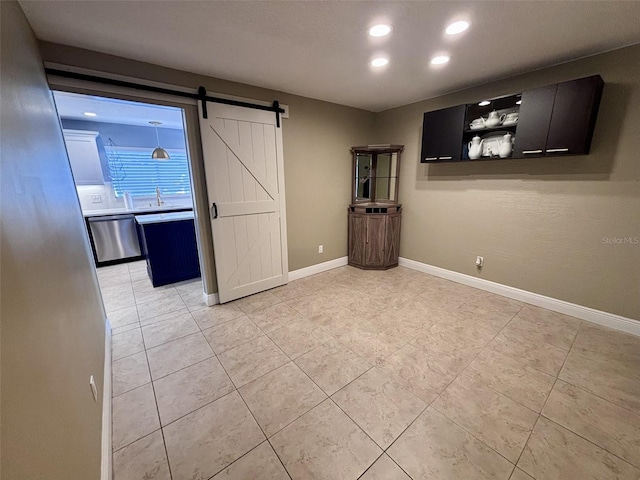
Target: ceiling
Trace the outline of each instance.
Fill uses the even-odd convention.
[[[182,109],[178,108],[156,105],[85,95],[63,92],[54,92],[57,110],[60,118],[98,122],[113,123],[151,127],[149,121],[157,121],[162,122],[162,128],[168,128],[183,129]],[[95,113],[96,115],[91,117],[85,116],[85,112]]]
[[[374,111],[379,111],[443,94],[470,86],[640,42],[640,1],[292,1],[51,1],[20,0],[21,4],[38,38],[192,72],[292,93]],[[376,39],[367,36],[368,26],[386,21],[394,27],[390,36]],[[450,21],[468,19],[472,24],[468,31],[453,37],[443,33]],[[451,55],[450,64],[438,67],[430,66],[430,57],[441,52]],[[368,64],[378,54],[389,56],[389,65],[376,69]]]

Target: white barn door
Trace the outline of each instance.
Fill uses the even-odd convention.
[[[221,104],[207,103],[208,118],[203,118],[200,105],[200,122],[208,196],[209,200],[219,298],[223,303],[288,283],[288,269],[284,184],[284,170],[282,140],[282,129],[276,127],[276,114],[272,112]]]

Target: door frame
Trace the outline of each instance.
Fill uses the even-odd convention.
[[[206,186],[204,182],[204,167],[196,101],[183,97],[164,94],[157,94],[145,91],[113,86],[84,80],[77,80],[54,76],[47,76],[50,90],[89,95],[93,95],[107,98],[174,107],[182,109],[185,129],[185,139],[189,160],[189,167],[193,206],[197,248],[199,258],[203,288],[203,299],[209,306],[218,303],[217,288],[217,283],[215,275],[215,263],[213,259],[213,249],[207,246],[207,232],[210,232],[210,228],[206,198]],[[95,72],[82,69],[70,68],[54,64],[45,63],[45,67],[70,69],[79,73],[99,73],[104,76],[103,72]],[[109,75],[114,78],[124,78],[117,75]],[[151,82],[144,82],[155,85],[161,85]],[[128,80],[137,81],[129,76]],[[201,200],[204,194],[204,204]]]
[[[187,132],[187,148],[189,153],[194,215],[194,221],[196,225],[196,238],[204,290],[203,299],[209,306],[219,303],[213,246],[207,194],[206,188],[198,109],[200,104],[197,100],[181,96],[111,85],[85,80],[74,79],[53,75],[46,75],[50,90],[58,90],[73,93],[92,95],[182,108],[184,112],[184,119]],[[197,89],[124,75],[66,65],[55,62],[44,62],[45,68],[64,70],[77,73],[97,76],[108,79],[121,80],[152,87],[157,87],[190,93],[197,93]],[[216,97],[273,107],[272,102],[216,92],[207,92]],[[279,104],[284,111],[280,116],[281,119],[289,119],[289,105]],[[283,128],[282,120],[279,128]]]

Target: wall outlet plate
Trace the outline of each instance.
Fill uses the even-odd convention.
[[[482,256],[477,256],[476,262],[476,266],[478,267],[482,267],[484,262],[484,260]]]
[[[323,253],[323,245],[319,245],[318,248],[318,253],[321,254]]]

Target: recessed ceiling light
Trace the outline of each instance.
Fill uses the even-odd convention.
[[[454,35],[462,32],[468,29],[470,25],[469,22],[463,21],[458,21],[449,25],[446,29],[446,33],[449,35]]]
[[[431,64],[436,65],[446,64],[450,59],[450,57],[445,55],[441,55],[439,56],[433,57],[431,60]]]
[[[373,37],[382,37],[388,35],[391,31],[391,27],[390,25],[382,24],[377,24],[379,25],[372,26],[369,30],[369,35]]]
[[[380,57],[373,59],[371,62],[371,66],[376,67],[381,67],[386,65],[390,62],[389,61],[387,58],[381,57]]]
[[[90,117],[94,117],[98,115],[97,114],[93,112],[83,112],[83,115]]]
[[[491,102],[489,101],[482,101],[477,105],[481,106],[485,106],[490,105]]]

